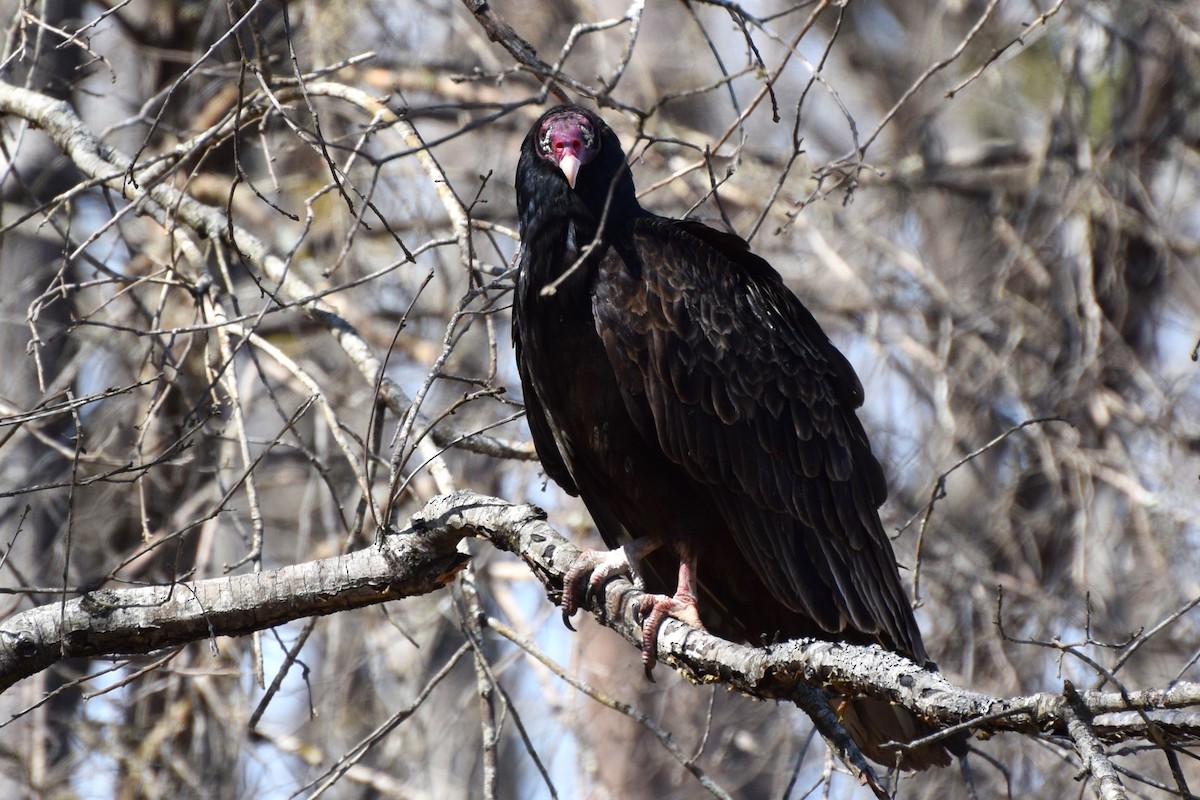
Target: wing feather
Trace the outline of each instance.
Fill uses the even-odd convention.
[[[553,425],[535,388],[536,385],[528,373],[528,360],[522,357],[524,347],[518,326],[514,324],[513,329],[514,350],[524,393],[526,416],[537,453],[546,475],[562,487],[565,491],[574,496],[578,495],[579,491],[553,431]]]
[[[637,254],[637,270],[627,266],[615,247],[601,263],[593,303],[596,325],[631,417],[643,425],[642,435],[699,483],[707,485],[739,549],[774,597],[834,633],[852,626],[917,659],[926,658],[876,508],[886,496],[886,485],[854,410],[862,403],[862,388],[852,368],[768,264],[749,253],[743,241],[693,223],[649,217],[633,224],[631,249]]]

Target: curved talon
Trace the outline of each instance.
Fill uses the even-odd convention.
[[[617,576],[633,576],[633,571],[625,549],[619,548],[609,552],[588,550],[580,553],[564,576],[562,600],[561,600],[564,622],[569,629],[575,630],[569,619],[579,609],[587,606],[609,578]]]
[[[657,663],[656,645],[658,632],[668,613],[668,609],[673,600],[663,595],[646,595],[642,598],[639,608],[642,618],[642,651],[641,656],[646,677],[653,682],[654,680],[652,672]]]
[[[564,576],[562,602],[564,622],[569,629],[575,630],[568,619],[581,607],[578,597],[580,578],[591,572],[595,566],[591,558],[586,558],[592,551],[587,551],[579,556]],[[587,593],[585,589],[582,602],[587,603]]]
[[[657,546],[643,539],[629,545],[609,552],[585,551],[580,553],[565,574],[561,601],[564,625],[570,629],[575,630],[569,619],[580,608],[585,607],[608,579],[620,575],[630,576],[640,588],[642,584],[633,569],[631,559],[643,557]],[[657,662],[657,638],[659,630],[667,617],[673,617],[697,629],[704,630],[697,607],[693,560],[681,557],[679,568],[679,578],[675,595],[645,594],[635,609],[635,614],[639,616],[642,629],[641,656],[647,678],[654,682],[652,671]]]

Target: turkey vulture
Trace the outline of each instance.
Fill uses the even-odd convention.
[[[856,413],[864,394],[854,370],[775,271],[740,238],[693,221],[663,218],[641,208],[620,140],[596,114],[566,104],[541,115],[523,142],[515,182],[522,245],[514,306],[514,341],[529,426],[544,472],[570,494],[582,497],[607,545],[638,557],[649,595],[643,606],[644,660],[652,668],[657,628],[668,614],[727,638],[755,643],[806,636],[882,646],[931,667],[877,510],[887,493],[884,477]],[[932,730],[904,709],[860,697],[844,706],[846,724],[866,754],[881,763],[894,763],[894,754],[879,747],[887,741],[912,741]],[[586,585],[596,586],[623,558],[592,553],[569,574],[564,591],[564,614],[572,613]],[[903,766],[919,768],[950,763],[943,744],[910,751]]]

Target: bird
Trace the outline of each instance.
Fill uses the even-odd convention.
[[[642,601],[643,656],[648,676],[654,664],[658,628],[668,616],[727,639],[758,644],[804,637],[882,646],[933,670],[877,509],[888,495],[884,473],[857,415],[865,392],[852,366],[777,272],[740,237],[692,220],[661,217],[641,207],[625,152],[615,132],[593,111],[568,104],[549,109],[533,124],[521,147],[515,179],[520,249],[513,307],[514,347],[530,434],[545,474],[569,494],[581,497],[610,553],[586,551],[566,574],[563,596],[564,620],[610,575],[629,572],[648,590]],[[885,766],[898,762],[887,742],[911,742],[934,729],[904,708],[864,697],[842,702],[843,722],[866,755]],[[900,765],[910,770],[945,765],[965,747],[961,738],[909,749]]]

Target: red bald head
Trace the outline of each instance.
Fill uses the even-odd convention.
[[[574,188],[580,168],[591,161],[600,150],[600,139],[591,120],[578,109],[566,108],[548,115],[542,120],[537,137],[537,150],[540,157],[556,165],[566,178],[569,185]]]

